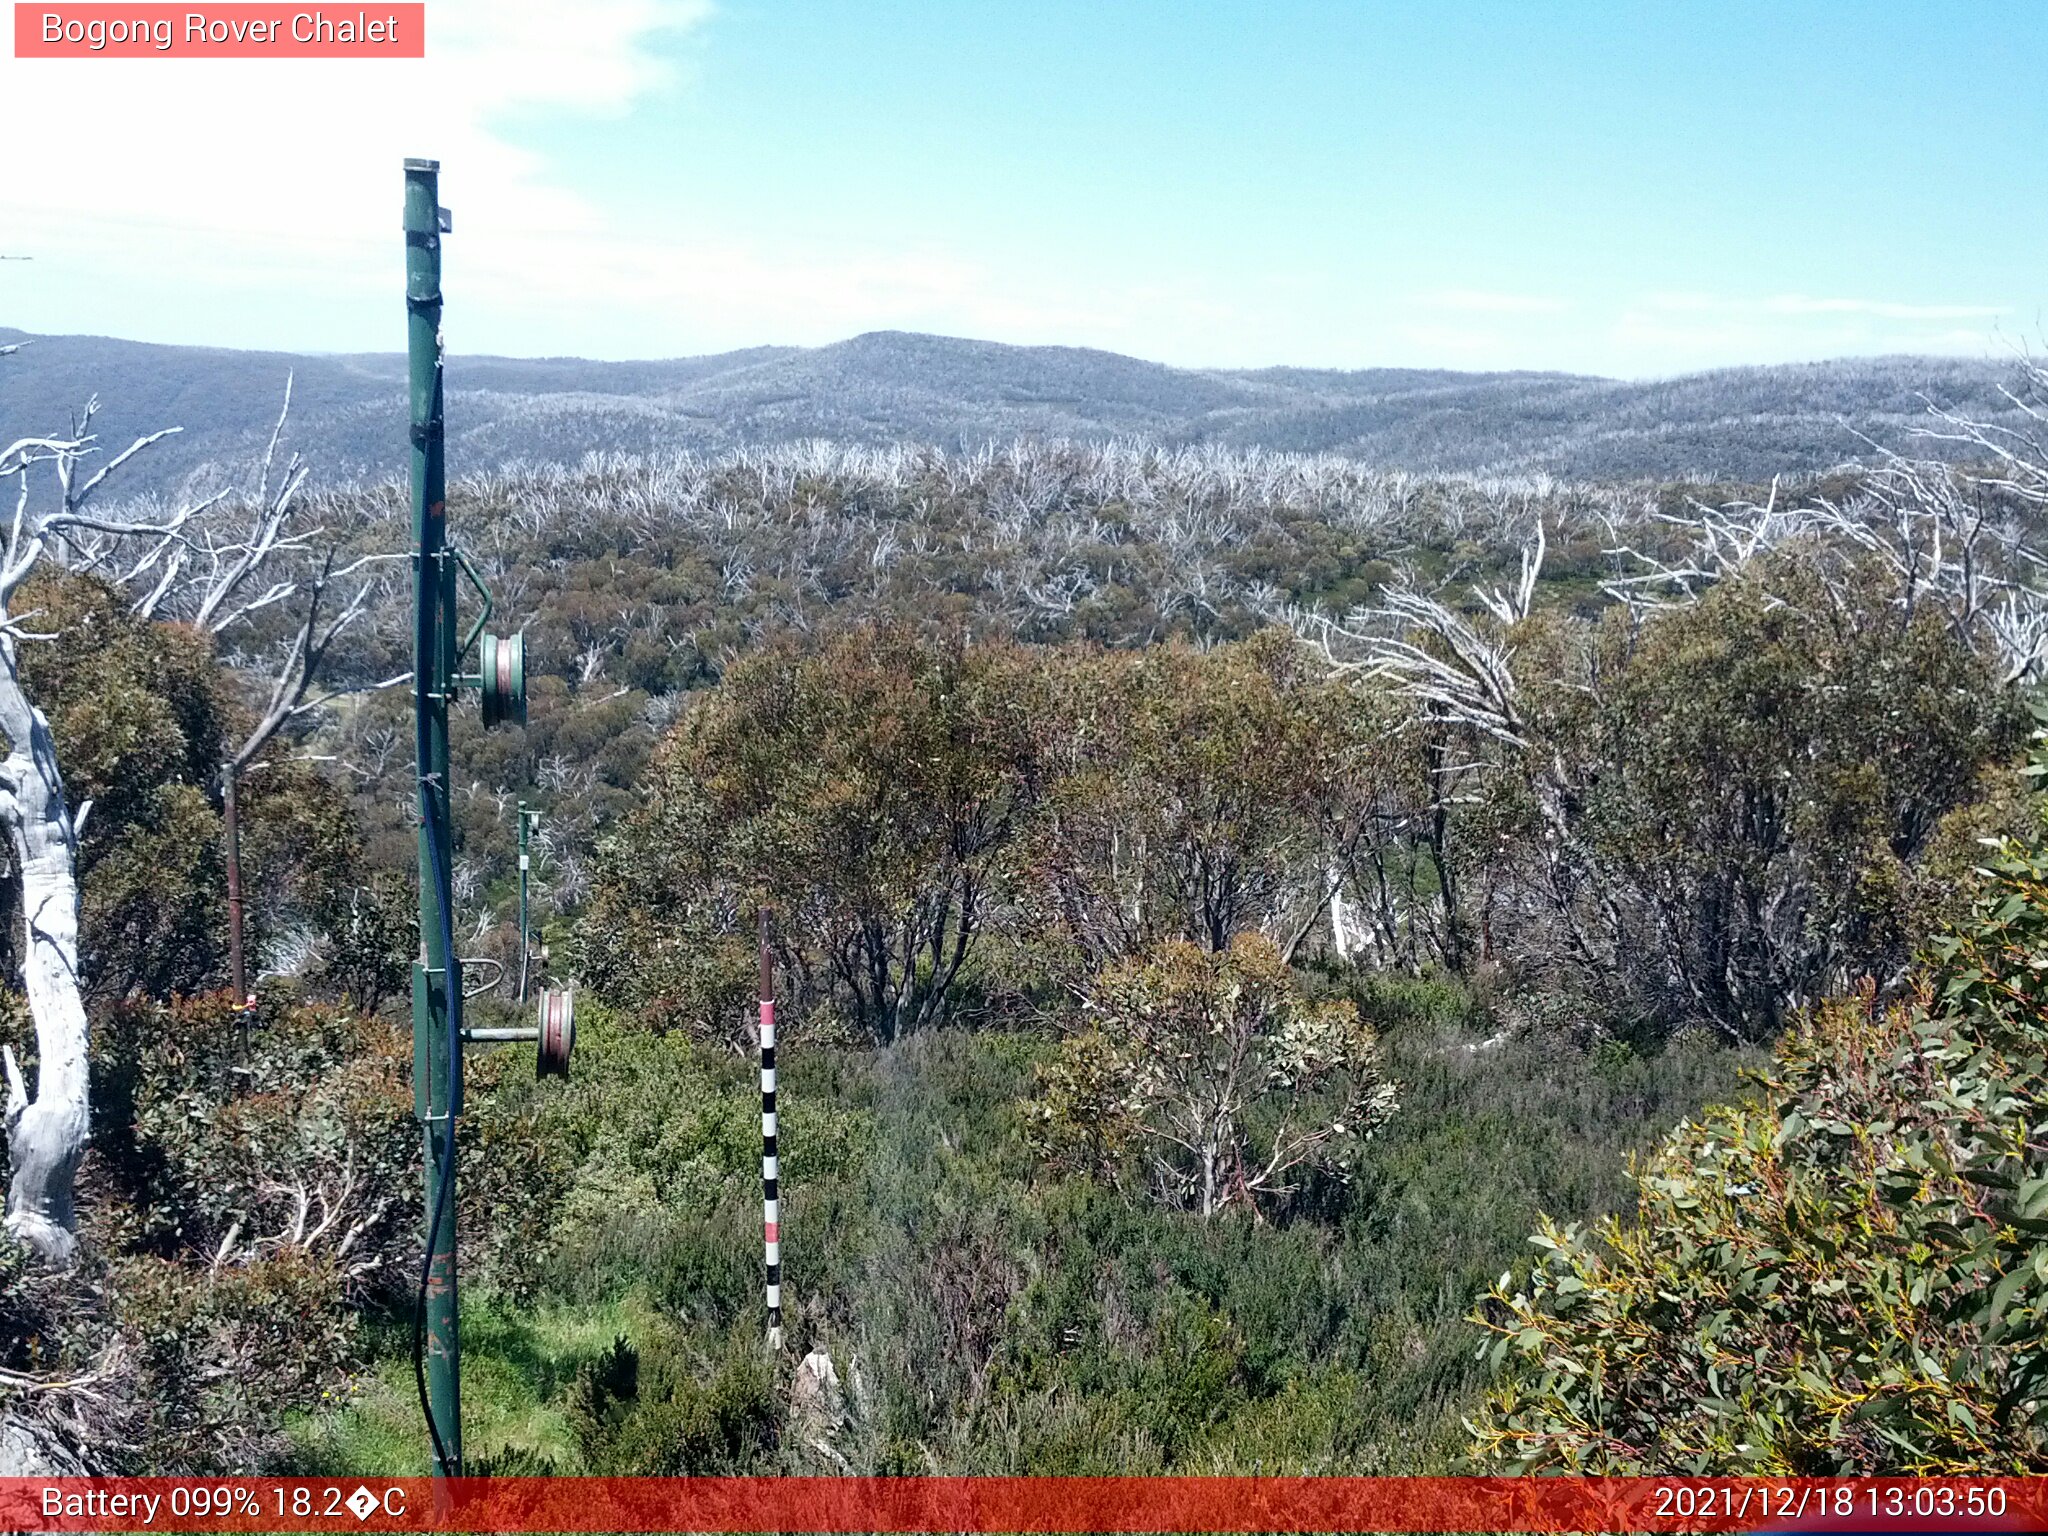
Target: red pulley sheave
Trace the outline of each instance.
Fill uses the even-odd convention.
[[[574,1042],[574,993],[568,988],[549,988],[541,993],[538,1005],[538,1038],[536,1058],[537,1077],[555,1076],[568,1078],[569,1062]]]

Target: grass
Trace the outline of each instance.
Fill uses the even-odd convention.
[[[1358,1000],[1382,1031],[1402,1105],[1351,1181],[1306,1214],[1264,1225],[1164,1211],[1085,1181],[1045,1179],[1024,1148],[1016,1113],[1047,1043],[1022,1033],[939,1031],[878,1051],[795,1052],[784,1062],[785,1278],[790,1357],[824,1347],[849,1385],[832,1447],[854,1470],[1036,1473],[1293,1470],[1382,1473],[1446,1471],[1462,1450],[1461,1420],[1484,1385],[1466,1312],[1501,1270],[1524,1264],[1538,1212],[1582,1220],[1631,1203],[1627,1160],[1707,1102],[1733,1095],[1744,1057],[1716,1047],[1582,1051],[1535,1039],[1480,1045],[1493,1026],[1455,984],[1378,980]],[[745,1065],[630,1035],[608,1020],[593,1035],[619,1034],[614,1055],[554,1103],[575,1158],[534,1306],[516,1306],[476,1289],[465,1295],[463,1380],[466,1454],[538,1456],[563,1473],[592,1470],[566,1405],[580,1371],[625,1336],[665,1393],[710,1393],[759,1323],[758,1183],[732,1128],[754,1112]],[[300,1464],[324,1473],[404,1473],[427,1465],[405,1335],[394,1331],[359,1390],[296,1428]],[[785,1449],[785,1470],[837,1471]],[[787,1376],[761,1411],[782,1414]]]
[[[471,1461],[521,1451],[547,1460],[563,1473],[584,1472],[577,1443],[563,1408],[563,1398],[579,1371],[620,1337],[645,1338],[661,1325],[641,1294],[602,1304],[517,1306],[489,1293],[464,1293],[461,1382],[465,1457]],[[431,1471],[431,1451],[422,1423],[407,1331],[401,1328],[380,1330],[376,1363],[330,1406],[291,1425],[295,1468],[309,1475],[425,1475]]]

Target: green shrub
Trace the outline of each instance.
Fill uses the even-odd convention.
[[[67,1324],[121,1361],[118,1382],[106,1395],[112,1463],[141,1470],[246,1471],[275,1464],[285,1449],[282,1424],[338,1388],[359,1354],[362,1307],[403,1293],[417,1249],[419,1141],[408,1083],[408,1052],[390,1026],[341,1011],[304,1005],[280,987],[267,992],[243,1056],[240,1019],[224,994],[115,1009],[92,1043],[96,1132],[90,1176],[89,1270],[93,1296]]]
[[[284,1419],[340,1387],[357,1343],[353,1313],[341,1303],[349,1282],[345,1262],[327,1254],[285,1250],[231,1265],[205,1267],[146,1256],[114,1261],[110,1270],[111,1313],[134,1373],[132,1384],[136,1437],[128,1449],[138,1469],[200,1473],[243,1473],[273,1465],[285,1451]]]
[[[607,999],[644,1009],[658,1026],[679,1025],[705,1040],[730,1041],[747,1012],[753,910],[765,899],[776,908],[786,1024],[833,1014],[865,1036],[884,1042],[955,1015],[965,973],[1013,859],[1013,847],[1037,793],[1042,664],[1021,646],[925,636],[906,626],[881,625],[831,636],[811,655],[782,646],[736,664],[719,691],[685,714],[650,769],[645,800],[602,846],[590,911],[579,932],[583,972]]]
[[[672,1348],[658,1342],[643,1354],[621,1335],[610,1350],[580,1372],[569,1396],[568,1416],[586,1466],[598,1474],[648,1476],[732,1475],[765,1470],[774,1450],[777,1415],[768,1360],[756,1339],[733,1338],[714,1367],[704,1373],[692,1369]]]
[[[119,1011],[94,1041],[94,1095],[101,1112],[95,1147],[102,1173],[125,1199],[104,1212],[97,1236],[110,1248],[220,1266],[287,1252],[333,1259],[358,1290],[399,1283],[417,1220],[419,1134],[412,1112],[409,1049],[391,1026],[339,1010],[303,1005],[279,989],[269,993],[250,1030],[247,1060],[240,1054],[241,1021],[224,993],[164,1004],[136,1004]]]
[[[1762,558],[1691,603],[1640,621],[1616,611],[1592,628],[1541,626],[1524,648],[1553,652],[1530,706],[1542,744],[1522,761],[1530,776],[1519,838],[1560,842],[1545,879],[1561,927],[1540,934],[1544,948],[1577,973],[1577,989],[1623,1019],[1708,1023],[1736,1039],[1769,1041],[1799,1012],[1865,974],[1896,975],[1926,933],[1912,930],[1909,894],[1942,818],[1981,795],[1987,775],[2021,749],[2027,720],[2016,693],[1936,604],[1899,609],[1890,602],[1895,573],[1869,560],[1834,564],[1834,552],[1796,546]]]
[[[1315,1172],[1342,1176],[1363,1143],[1394,1112],[1395,1090],[1379,1071],[1379,1042],[1349,1001],[1310,1002],[1271,939],[1243,932],[1218,952],[1175,938],[1103,970],[1090,990],[1088,1027],[1070,1037],[1040,1073],[1040,1094],[1025,1108],[1032,1144],[1050,1163],[1118,1177],[1137,1162],[1155,1193],[1168,1204],[1209,1216],[1232,1205],[1292,1198]]]
[[[1641,1169],[1638,1222],[1543,1226],[1536,1267],[1523,1288],[1504,1275],[1478,1316],[1494,1339],[1482,1351],[1507,1370],[1475,1428],[1479,1458],[1518,1470],[1844,1474],[2048,1471],[2048,1177],[2037,1133],[2048,1070],[2048,820],[2038,820],[2031,839],[2002,844],[1969,920],[1936,942],[1917,994],[1883,1004],[1868,990],[1824,1005],[1781,1044],[1758,1103],[1715,1109],[1679,1130]],[[2032,772],[2048,777],[2048,752],[2040,752]]]
[[[479,1058],[465,1129],[477,1154],[478,1179],[469,1229],[488,1247],[483,1277],[496,1289],[526,1298],[548,1293],[594,1305],[640,1288],[696,1315],[726,1319],[759,1305],[760,1096],[751,1062],[697,1044],[682,1034],[657,1035],[624,1026],[609,1009],[581,1003],[575,1073],[567,1084],[534,1081],[527,1046]],[[784,1177],[805,1190],[856,1176],[874,1138],[870,1117],[821,1095],[793,1095],[778,1119]]]

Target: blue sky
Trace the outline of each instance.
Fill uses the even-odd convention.
[[[884,327],[1112,348],[1183,365],[1542,367],[1647,377],[1718,365],[1898,351],[2001,355],[2048,331],[2048,5],[2035,0],[1922,3],[1297,3],[738,0],[429,0],[426,62],[0,61],[0,137],[88,113],[74,177],[13,179],[0,193],[0,246],[38,259],[0,265],[0,323],[224,345],[330,350],[392,350],[402,337],[394,211],[400,154],[439,154],[458,224],[447,255],[451,347],[518,354],[679,355],[768,342],[814,344]]]

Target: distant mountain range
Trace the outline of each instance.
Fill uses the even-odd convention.
[[[2012,365],[1950,358],[1895,357],[1721,370],[1648,383],[1555,373],[1465,373],[1437,370],[1188,370],[1084,348],[1026,347],[901,332],[876,332],[819,348],[768,347],[655,363],[456,356],[449,361],[448,435],[451,472],[515,460],[576,462],[588,451],[706,450],[811,437],[878,443],[911,440],[955,449],[1020,438],[1129,439],[1337,453],[1389,468],[1606,479],[1718,478],[1753,481],[1829,467],[1868,453],[1864,438],[1909,450],[1929,399],[1988,420],[2013,417],[1998,388],[2016,376]],[[167,424],[185,428],[130,485],[165,484],[211,464],[247,461],[267,436],[288,370],[296,376],[292,440],[327,480],[385,477],[403,466],[405,360],[400,354],[304,355],[168,346],[84,336],[34,337],[0,327],[0,343],[31,342],[0,362],[0,440],[62,426],[66,413],[97,392],[102,439],[111,445]]]

